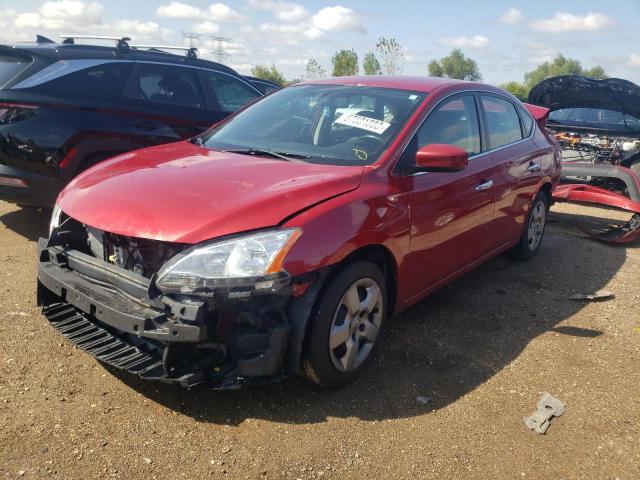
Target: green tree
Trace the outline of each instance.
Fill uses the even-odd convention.
[[[365,75],[379,75],[382,73],[381,69],[381,65],[373,52],[369,52],[364,56],[363,63],[363,69]]]
[[[394,75],[400,73],[404,56],[402,48],[395,38],[390,38],[380,37],[376,46],[380,59],[381,57],[382,71],[388,75]]]
[[[428,70],[429,76],[434,77],[444,77],[444,72],[442,67],[438,61],[434,60],[433,60],[429,63],[428,68]]]
[[[332,66],[333,64],[332,76],[337,77],[342,76],[357,75],[359,70],[358,61],[358,56],[354,50],[346,50],[344,49],[337,52],[332,58]]]
[[[477,81],[481,79],[481,75],[476,62],[470,58],[465,57],[460,49],[454,49],[449,55],[444,57],[438,61],[432,61],[428,67],[430,76],[445,77],[455,79]]]
[[[315,80],[323,78],[327,75],[325,69],[321,66],[317,60],[312,58],[307,62],[306,69],[306,73],[305,75],[307,79]]]
[[[287,81],[283,74],[276,69],[275,65],[271,65],[271,68],[263,65],[257,65],[251,69],[252,75],[256,77],[274,82],[281,86],[287,85]]]
[[[530,89],[542,81],[549,78],[561,75],[583,75],[588,77],[600,79],[607,78],[604,69],[600,66],[596,66],[588,70],[583,69],[580,61],[576,59],[571,59],[559,54],[550,62],[545,62],[532,71],[525,73],[524,78],[524,82],[527,88]]]
[[[501,88],[509,92],[517,98],[522,101],[527,101],[529,90],[525,85],[519,82],[515,81],[511,81],[506,83],[498,86]]]

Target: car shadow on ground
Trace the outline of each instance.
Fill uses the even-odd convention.
[[[12,208],[7,212],[0,215],[0,222],[9,229],[31,241],[36,241],[41,237],[46,237],[48,233],[49,224],[51,216],[51,209],[46,208],[26,207],[16,207]]]
[[[300,379],[293,378],[279,384],[222,392],[200,388],[188,392],[180,388],[145,382],[123,373],[117,374],[124,382],[153,401],[203,422],[236,425],[249,417],[287,423],[308,423],[323,422],[329,417],[355,417],[365,420],[381,420],[421,415],[428,409],[440,409],[454,402],[486,381],[511,363],[534,338],[548,331],[580,337],[595,337],[603,333],[595,330],[557,325],[584,307],[584,303],[568,300],[572,294],[599,290],[607,284],[624,263],[626,256],[625,248],[596,242],[568,232],[567,226],[554,215],[539,255],[530,262],[519,262],[500,256],[461,278],[390,321],[380,354],[370,369],[355,383],[338,390],[326,391]],[[417,396],[429,397],[430,401],[426,407],[415,402]]]

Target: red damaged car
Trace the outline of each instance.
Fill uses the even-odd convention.
[[[51,223],[51,235],[39,243],[38,301],[50,323],[68,339],[103,362],[146,378],[188,386],[206,382],[220,389],[270,381],[302,372],[312,381],[329,387],[355,379],[371,361],[388,318],[492,257],[508,250],[524,260],[536,254],[542,240],[552,190],[559,180],[560,146],[544,131],[547,109],[525,105],[500,89],[482,84],[442,79],[370,76],[306,82],[271,94],[191,140],[123,154],[86,171],[67,186],[58,199]]]

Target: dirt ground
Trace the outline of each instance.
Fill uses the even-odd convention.
[[[616,212],[564,205],[555,206],[541,252],[532,262],[522,263],[500,256],[392,320],[380,356],[366,375],[353,385],[338,391],[323,391],[296,378],[277,385],[222,393],[201,389],[190,391],[141,381],[107,369],[59,336],[35,307],[35,239],[46,232],[46,215],[0,202],[0,478],[120,479],[281,478],[431,478],[640,479],[640,244],[625,248],[598,243],[579,234],[573,223],[591,224],[600,216],[622,218]],[[522,418],[532,413],[543,390],[567,403],[567,413],[554,421],[546,435],[538,435],[525,428]],[[611,289],[616,299],[591,303],[571,301],[571,294]],[[417,395],[431,399],[425,406],[416,402]]]

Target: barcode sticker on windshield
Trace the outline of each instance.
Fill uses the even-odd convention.
[[[372,132],[378,134],[382,134],[391,124],[387,122],[354,114],[347,114],[345,113],[334,122],[336,123],[354,127]]]

